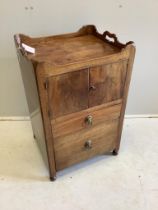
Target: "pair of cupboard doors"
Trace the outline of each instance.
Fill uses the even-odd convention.
[[[48,89],[49,107],[51,118],[56,118],[68,114],[80,111],[88,108],[117,100],[122,98],[124,87],[127,69],[127,60],[114,63],[98,66],[87,68],[80,70],[59,75],[50,77],[48,80]]]

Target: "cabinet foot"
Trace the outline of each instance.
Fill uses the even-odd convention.
[[[56,180],[56,176],[52,177],[50,177],[51,182],[52,181],[55,181]]]
[[[114,149],[112,152],[113,157],[114,156],[118,155],[118,150]]]

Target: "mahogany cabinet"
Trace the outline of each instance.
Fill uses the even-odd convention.
[[[118,153],[128,92],[135,52],[135,48],[132,41],[125,44],[120,43],[115,35],[107,31],[101,35],[93,25],[83,26],[78,32],[68,34],[37,38],[32,38],[22,34],[18,34],[14,36],[17,52],[26,94],[34,136],[42,153],[43,157],[49,168],[51,181],[56,178],[56,172],[77,163],[97,155],[105,154],[107,152],[111,152],[114,156]]]

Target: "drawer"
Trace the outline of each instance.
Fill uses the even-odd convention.
[[[117,135],[118,125],[118,119],[116,120],[112,120],[103,122],[97,125],[85,130],[74,133],[71,134],[63,137],[59,137],[54,139],[54,146],[55,152],[56,166],[57,170],[60,170],[69,166],[97,155],[102,154],[108,151],[112,151],[115,148]]]
[[[122,100],[117,100],[112,102],[98,106],[84,110],[83,111],[57,118],[51,121],[53,134],[54,138],[60,137],[79,131],[86,128],[88,129],[106,120],[111,120],[119,118],[121,109],[121,104]]]

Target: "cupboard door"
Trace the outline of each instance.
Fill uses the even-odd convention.
[[[121,61],[123,62],[114,63],[106,65],[99,66],[90,68],[89,78],[90,82],[89,93],[89,107],[90,107],[113,101],[122,98],[124,86],[126,75],[127,65],[127,61]]]
[[[68,114],[82,110],[88,108],[88,69],[84,69],[79,71],[67,73],[55,76],[49,78],[49,84],[48,93],[49,107],[51,118],[56,118],[60,116]]]

